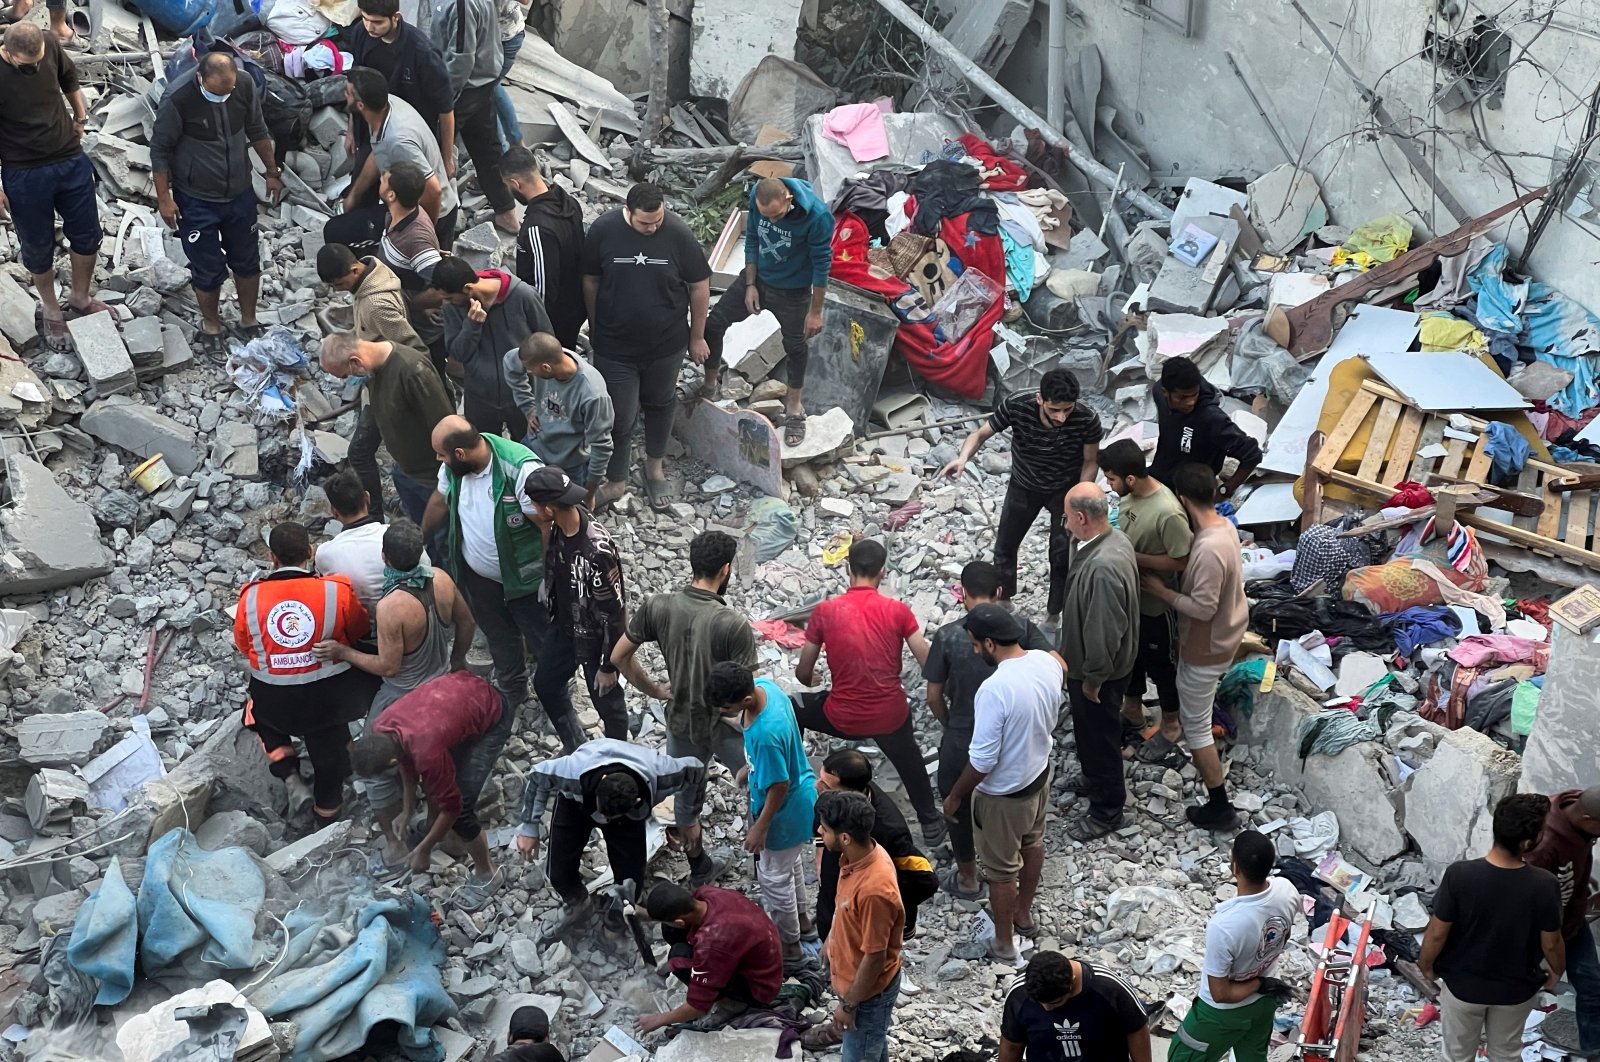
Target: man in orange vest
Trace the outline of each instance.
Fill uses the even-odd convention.
[[[318,660],[312,646],[327,639],[350,644],[370,633],[370,619],[347,576],[320,577],[312,573],[313,549],[305,526],[288,521],[273,528],[268,541],[274,572],[243,587],[235,615],[234,639],[251,672],[244,724],[258,734],[274,776],[283,780],[289,791],[289,816],[311,801],[319,829],[337,820],[342,802],[344,781],[350,774],[348,723],[363,718],[375,692],[376,679],[344,662]],[[294,737],[302,742],[313,770],[313,786],[309,789],[301,775]]]

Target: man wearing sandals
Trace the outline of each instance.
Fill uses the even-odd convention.
[[[91,286],[102,235],[93,168],[80,143],[88,116],[75,65],[54,34],[45,35],[35,24],[19,22],[6,29],[0,50],[0,99],[5,103],[0,115],[0,217],[12,221],[20,248],[20,259],[31,275],[41,300],[46,343],[53,350],[67,350],[71,344],[55,289],[55,218],[59,214],[71,254],[71,286],[67,304],[78,314],[92,313],[108,308],[92,297]]]
[[[257,221],[258,207],[247,150],[253,149],[263,164],[268,197],[276,205],[284,189],[253,80],[240,77],[233,57],[213,51],[201,56],[193,77],[174,85],[161,100],[150,143],[151,163],[159,211],[164,221],[180,235],[188,258],[192,286],[202,317],[200,336],[205,353],[224,355],[226,330],[220,315],[221,286],[231,272],[239,304],[241,336],[254,336],[263,330],[256,318],[261,270]]]
[[[786,445],[795,446],[804,440],[805,422],[802,395],[808,360],[808,342],[822,330],[822,311],[832,259],[833,216],[808,182],[799,178],[765,178],[756,183],[750,194],[746,233],[744,270],[711,311],[705,331],[706,346],[704,397],[714,397],[722,361],[723,337],[730,326],[768,310],[779,322],[788,387],[784,428]]]

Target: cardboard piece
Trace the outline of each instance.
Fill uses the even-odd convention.
[[[751,164],[748,168],[750,172],[762,177],[781,178],[792,177],[797,170],[793,163],[776,160],[763,160]],[[760,147],[795,139],[795,134],[771,125],[762,125],[755,141],[755,146]]]
[[[768,419],[750,410],[728,411],[709,401],[698,400],[676,418],[675,431],[688,450],[716,470],[769,496],[783,498],[781,435]]]

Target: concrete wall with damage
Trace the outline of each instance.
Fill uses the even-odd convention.
[[[1069,0],[1069,65],[1090,45],[1098,48],[1104,70],[1099,104],[1113,106],[1153,162],[1158,178],[1179,186],[1188,178],[1251,177],[1286,161],[1299,162],[1316,173],[1335,222],[1350,227],[1384,213],[1404,213],[1419,227],[1414,241],[1455,228],[1456,220],[1432,197],[1391,138],[1380,134],[1361,89],[1335,62],[1296,8],[1314,20],[1364,85],[1377,91],[1401,130],[1409,134],[1444,184],[1471,214],[1483,213],[1552,178],[1552,157],[1564,161],[1582,136],[1600,57],[1600,1],[1540,0],[1510,5],[1490,0]],[[1530,263],[1535,276],[1600,311],[1600,223],[1563,217],[1549,225]],[[999,79],[1038,111],[1045,112],[1047,2],[1041,0]],[[1459,79],[1462,60],[1489,69],[1510,66],[1496,107],[1497,90],[1463,108],[1440,97]],[[1478,19],[1489,15],[1508,40],[1472,34]],[[1193,19],[1189,36],[1151,12]],[[1532,211],[1510,229],[1513,249],[1520,248]],[[1247,80],[1267,113],[1261,115],[1242,82]],[[1467,83],[1467,96],[1484,87]]]

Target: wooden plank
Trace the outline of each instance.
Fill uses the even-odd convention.
[[[1380,478],[1391,485],[1410,479],[1410,471],[1425,418],[1420,410],[1407,407],[1404,412],[1391,449],[1391,454],[1385,472]]]
[[[1546,539],[1511,525],[1472,513],[1460,513],[1457,518],[1459,522],[1489,534],[1503,538],[1517,545],[1527,547],[1537,552],[1547,552],[1586,567],[1600,570],[1600,555],[1585,549],[1575,548],[1553,539]]]
[[[1322,477],[1315,467],[1311,456],[1319,454],[1324,440],[1321,432],[1313,431],[1307,442],[1306,458],[1303,479],[1301,532],[1303,532],[1321,522],[1321,511],[1324,493],[1324,485]]]
[[[1392,488],[1374,480],[1367,479],[1335,469],[1325,471],[1318,470],[1324,481],[1336,483],[1342,486],[1371,495],[1380,500],[1385,500],[1394,493]]]
[[[1563,498],[1559,494],[1542,489],[1541,494],[1545,501],[1545,510],[1539,520],[1535,529],[1535,533],[1545,538],[1553,539],[1559,537]]]
[[[1463,439],[1447,438],[1443,440],[1447,451],[1446,455],[1442,460],[1437,470],[1440,474],[1455,478],[1461,478],[1460,470],[1465,456],[1466,443]]]
[[[1487,482],[1492,466],[1492,457],[1487,451],[1488,436],[1482,436],[1474,448],[1472,457],[1462,478],[1481,483]]]
[[[1357,472],[1358,478],[1377,482],[1392,438],[1402,410],[1399,404],[1385,400],[1379,408],[1369,439],[1368,445]]]
[[[1567,520],[1563,540],[1567,546],[1581,550],[1587,550],[1590,525],[1590,510],[1594,493],[1590,491],[1570,493]]]
[[[1364,419],[1378,399],[1376,394],[1364,388],[1355,395],[1339,421],[1324,443],[1314,462],[1314,467],[1325,475],[1332,470],[1359,429]]]
[[[1539,485],[1539,475],[1535,469],[1525,465],[1517,478],[1516,489],[1533,496],[1543,498],[1543,493]],[[1514,518],[1513,522],[1519,527],[1529,531],[1535,531],[1537,518],[1533,516],[1523,516],[1519,515]],[[1542,518],[1543,513],[1538,514]]]

